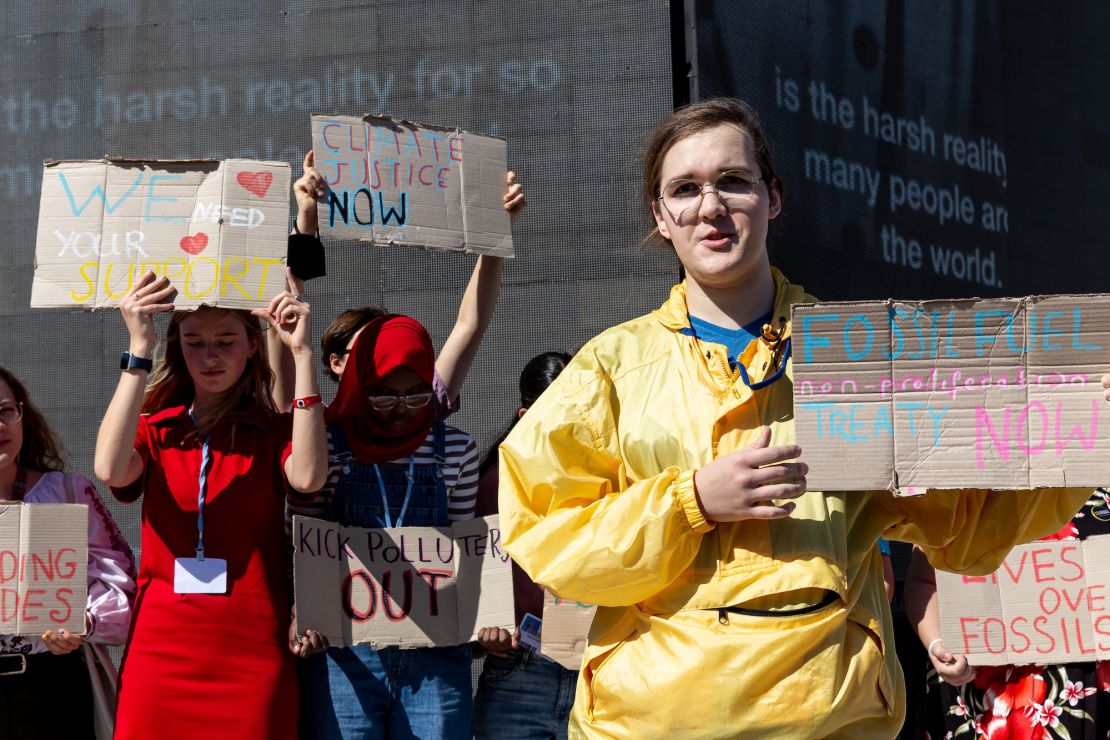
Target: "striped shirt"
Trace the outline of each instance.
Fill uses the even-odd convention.
[[[479,453],[476,443],[470,435],[449,425],[445,425],[445,464],[442,471],[448,498],[448,511],[450,523],[474,519],[477,504]],[[333,437],[329,428],[328,435],[329,459],[329,470],[326,483],[318,496],[310,503],[291,504],[292,513],[320,518],[324,516],[330,506],[344,463],[335,461]],[[436,464],[434,456],[434,425],[422,444],[413,454],[415,466]],[[389,462],[404,465],[410,461],[405,457]]]

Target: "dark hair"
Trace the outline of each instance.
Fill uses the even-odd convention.
[[[321,361],[328,375],[333,381],[338,382],[339,378],[331,368],[331,354],[342,356],[348,352],[347,348],[352,338],[365,326],[375,319],[388,314],[387,310],[377,305],[366,305],[346,310],[334,319],[325,331],[321,339]]]
[[[33,403],[25,387],[19,379],[6,368],[0,367],[0,378],[12,389],[16,402],[22,406],[23,442],[17,458],[20,465],[28,469],[42,472],[64,470],[64,462],[61,443],[45,418]]]
[[[522,371],[519,382],[520,398],[520,408],[530,408],[545,390],[550,386],[570,361],[572,355],[565,352],[554,351],[543,353],[534,357],[527,363]],[[518,413],[512,419],[497,440],[487,450],[479,468],[481,475],[490,468],[498,463],[498,448],[519,421]]]
[[[760,171],[760,176],[770,190],[776,186],[781,196],[783,188],[781,180],[777,177],[770,145],[764,134],[758,115],[752,107],[740,99],[721,97],[687,105],[676,110],[653,130],[646,141],[642,154],[643,166],[642,200],[654,223],[654,206],[661,187],[660,179],[663,161],[670,148],[680,140],[723,124],[733,124],[750,135]],[[668,243],[655,228],[645,240]]]

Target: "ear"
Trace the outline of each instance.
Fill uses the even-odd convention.
[[[769,220],[776,218],[781,211],[783,199],[777,178],[768,191],[769,196],[768,215]]]
[[[665,239],[670,240],[669,225],[666,220],[666,218],[661,209],[660,202],[657,200],[652,202],[651,209],[656,225],[656,229],[660,235]]]
[[[337,376],[341,376],[345,367],[347,355],[340,355],[336,353],[331,353],[329,356],[329,365],[333,373]]]
[[[522,418],[528,410],[527,407],[523,407],[518,410],[517,414],[518,420]]]

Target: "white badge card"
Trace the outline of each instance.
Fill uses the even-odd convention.
[[[530,613],[526,613],[523,617],[519,628],[520,632],[520,646],[533,652],[539,652],[541,645],[542,620],[538,618]]]
[[[225,559],[217,558],[176,558],[175,565],[174,592],[180,594],[200,593],[205,594],[224,594],[227,590],[227,564]]]

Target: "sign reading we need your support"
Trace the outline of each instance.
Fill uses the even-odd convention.
[[[946,649],[954,653],[965,653],[972,665],[1020,665],[1094,661],[1110,658],[1110,536],[1097,536],[1084,540],[1042,541],[1015,547],[996,573],[986,577],[968,577],[941,571],[936,572],[942,632]]]
[[[286,286],[284,270],[289,212],[290,167],[284,163],[247,160],[152,161],[109,159],[93,161],[53,161],[44,165],[31,307],[76,307],[97,308],[116,305],[140,276],[149,270],[169,278],[178,290],[177,307],[206,305],[236,308],[261,307]]]
[[[806,304],[794,306],[792,327],[795,434],[809,468],[807,483],[812,490],[900,489],[905,487],[1021,489],[1058,486],[1095,487],[1110,481],[1110,428],[1100,380],[1110,369],[1110,295],[1069,295],[1008,299]]]
[[[85,634],[85,609],[87,592],[88,507],[84,504],[37,504],[3,503],[0,507],[0,634],[40,634],[49,629],[65,629],[76,634]]]
[[[383,117],[312,116],[314,162],[330,188],[319,208],[322,228],[334,237],[367,241],[381,245],[399,244],[425,248],[512,257],[513,247],[509,217],[501,202],[506,189],[507,149],[505,140]]]
[[[480,627],[502,627],[512,632],[515,621],[510,558],[501,545],[501,532],[496,515],[453,524],[450,528],[406,527],[388,529],[347,527],[314,518],[295,516],[293,526],[295,592],[300,630],[315,629],[339,647],[366,642],[377,647],[391,646],[416,647],[459,645],[474,640]]]

